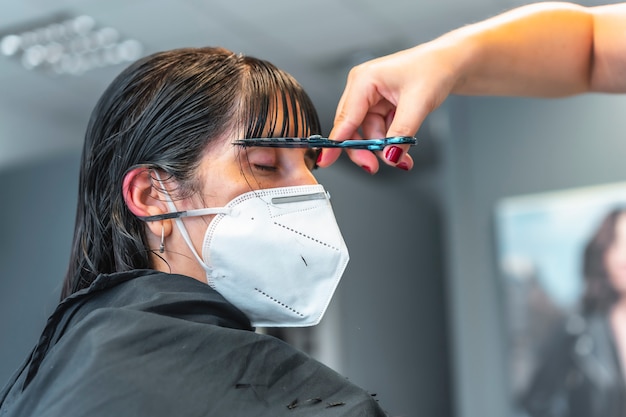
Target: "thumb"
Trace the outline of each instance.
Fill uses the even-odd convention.
[[[375,86],[370,83],[364,82],[354,76],[353,70],[349,76],[347,84],[338,104],[336,111],[332,130],[329,136],[332,139],[340,140],[353,139],[357,137],[359,129],[371,108],[380,100],[380,96],[377,94]]]

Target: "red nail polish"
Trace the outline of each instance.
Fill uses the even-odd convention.
[[[402,149],[396,146],[391,146],[386,152],[385,157],[386,159],[394,164],[398,162],[402,154]]]
[[[405,162],[400,162],[396,167],[406,171],[410,170],[409,169],[409,165]]]
[[[321,151],[320,151],[317,157],[316,164],[319,164],[322,159],[323,152]]]
[[[370,174],[372,174],[372,172],[371,168],[365,165],[362,165],[361,168],[365,171]]]

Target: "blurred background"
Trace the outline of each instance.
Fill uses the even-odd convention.
[[[325,319],[318,327],[290,334],[286,337],[371,392],[392,416],[500,417],[512,414],[507,363],[506,299],[498,271],[494,234],[494,206],[503,198],[519,195],[626,180],[625,96],[591,95],[573,98],[548,100],[509,98],[451,97],[431,115],[417,135],[420,143],[411,150],[417,166],[409,173],[384,168],[373,178],[344,159],[316,174],[332,195],[337,218],[351,252],[351,262]],[[0,185],[0,380],[2,385],[27,356],[58,300],[73,232],[79,154],[90,111],[107,84],[130,61],[152,52],[179,47],[215,45],[266,59],[293,74],[305,87],[318,107],[327,134],[349,69],[356,63],[421,43],[459,26],[481,20],[523,3],[515,0],[296,0],[106,0],[0,0]],[[79,36],[66,57],[59,48],[42,46],[71,33]],[[20,46],[28,45],[28,53],[20,53]]]

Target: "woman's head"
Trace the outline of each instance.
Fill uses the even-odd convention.
[[[606,311],[626,293],[626,209],[613,209],[604,219],[594,235],[585,248],[583,262],[583,272],[586,283],[586,289],[583,299],[583,306],[588,311]]]
[[[152,180],[156,171],[166,180],[168,191],[174,199],[204,198],[206,176],[211,172],[210,159],[220,151],[248,157],[247,152],[236,152],[230,144],[231,139],[267,136],[305,136],[321,133],[318,118],[310,99],[294,79],[268,62],[236,54],[221,48],[189,48],[158,53],[141,59],[122,72],[106,90],[94,109],[87,129],[81,164],[75,234],[71,257],[62,297],[88,286],[98,274],[152,267],[146,225],[128,207],[123,190],[130,173],[146,173]],[[250,188],[261,188],[263,179],[253,173],[245,178]],[[242,163],[241,158],[231,158],[232,162]],[[250,171],[241,167],[241,173]]]

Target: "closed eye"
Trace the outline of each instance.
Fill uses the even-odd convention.
[[[260,171],[269,172],[274,172],[278,171],[278,168],[274,166],[261,165],[257,164],[253,164],[254,168]]]

